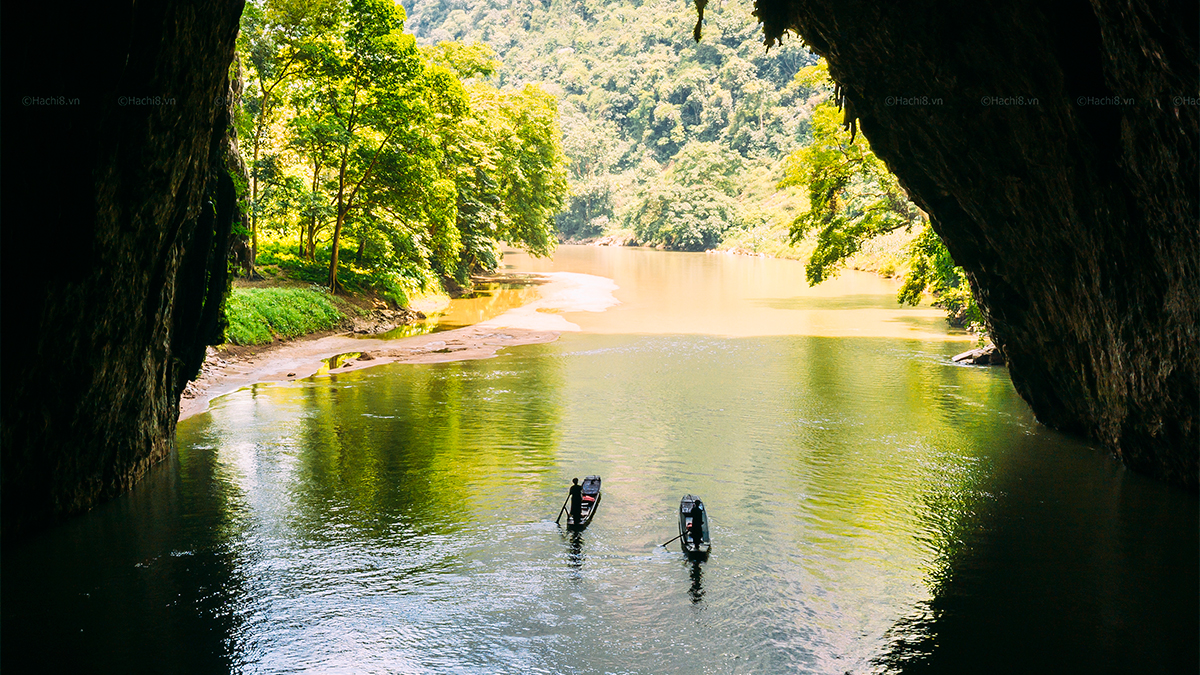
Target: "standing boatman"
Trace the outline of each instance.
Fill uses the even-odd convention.
[[[570,506],[569,523],[578,525],[582,518],[582,487],[579,483],[579,478],[573,478],[572,485],[569,490]]]
[[[699,502],[693,502],[692,509],[688,512],[691,518],[689,535],[694,546],[699,546],[703,540],[703,522],[704,512]]]

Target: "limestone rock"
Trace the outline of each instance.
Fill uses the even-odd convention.
[[[157,3],[85,4],[48,20],[44,7],[29,4],[7,7],[4,18],[13,31],[5,46],[7,91],[32,98],[6,111],[5,122],[21,132],[6,135],[3,159],[9,198],[3,205],[4,222],[25,225],[3,228],[4,267],[19,270],[36,251],[54,246],[54,274],[24,274],[19,285],[5,284],[5,324],[16,327],[16,311],[34,323],[5,333],[5,347],[24,356],[5,369],[0,430],[3,535],[9,537],[86,509],[129,488],[151,466],[171,451],[180,396],[205,359],[205,347],[219,335],[231,230],[238,217],[237,189],[229,168],[230,72],[242,3],[223,0],[166,0]]]
[[[916,11],[900,4],[849,0],[758,0],[756,6],[769,42],[794,29],[812,49],[828,59],[848,124],[856,124],[932,223],[956,261],[967,271],[996,343],[1004,351],[1015,388],[1045,425],[1097,439],[1130,467],[1196,491],[1200,482],[1200,189],[1200,107],[1197,103],[1200,69],[1199,8],[1195,2],[1046,3],[1035,0],[977,3],[937,0]]]
[[[1001,351],[993,344],[989,344],[983,347],[971,350],[955,355],[951,360],[956,363],[965,363],[971,365],[1004,365],[1006,361]]]

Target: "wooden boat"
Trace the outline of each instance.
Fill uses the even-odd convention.
[[[709,519],[702,500],[695,496],[688,494],[681,499],[679,511],[679,528],[681,545],[683,552],[693,559],[703,559],[707,557],[711,549],[711,543],[709,531]],[[701,514],[700,521],[702,535],[699,541],[694,540],[691,527],[692,521],[692,512],[694,506],[699,508]]]
[[[587,527],[593,518],[601,498],[601,477],[597,475],[592,475],[584,478],[582,485],[582,500],[580,521],[576,523],[568,510],[566,527],[571,530],[581,531]]]

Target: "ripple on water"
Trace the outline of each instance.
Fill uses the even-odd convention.
[[[830,673],[886,671],[908,654],[906,645],[938,644],[940,649],[994,649],[995,626],[1051,645],[1085,645],[1071,656],[1125,665],[1131,657],[1171,667],[1195,657],[1195,606],[1180,608],[1180,588],[1195,588],[1196,501],[1115,469],[1106,456],[1037,426],[1000,373],[945,365],[946,349],[910,340],[791,337],[726,338],[662,334],[577,334],[486,361],[381,367],[375,375],[244,390],[222,399],[210,413],[181,422],[176,464],[152,471],[141,493],[54,530],[22,552],[5,549],[5,573],[32,583],[4,585],[5,650],[23,649],[40,659],[76,648],[98,672],[140,670],[149,634],[170,636],[171,655],[225,654],[236,672],[561,673]],[[701,495],[710,511],[714,553],[706,563],[691,565],[678,549],[657,546],[677,534],[677,500],[687,492]],[[553,523],[571,476],[604,475],[606,491],[595,521],[582,535],[570,535]],[[1097,615],[1140,627],[1137,645],[1110,639]],[[179,671],[221,670],[191,659],[169,664]],[[1153,558],[1160,573],[1146,577],[1143,563]],[[1054,598],[1029,612],[1030,598]]]

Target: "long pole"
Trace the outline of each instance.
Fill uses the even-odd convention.
[[[684,535],[680,534],[664,543],[659,545],[664,547],[668,544],[679,539]]]
[[[556,519],[556,524],[558,524],[561,519],[562,514],[565,512],[566,505],[570,498],[570,493],[565,500]]]

